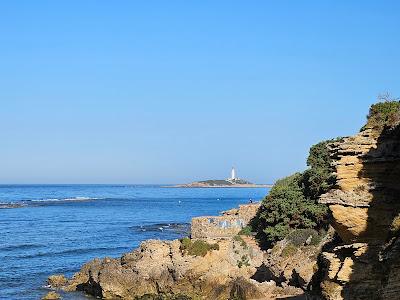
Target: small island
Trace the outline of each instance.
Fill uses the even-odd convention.
[[[236,174],[236,170],[233,166],[231,172],[231,177],[227,179],[214,179],[210,180],[198,181],[186,184],[181,184],[170,186],[166,187],[181,188],[268,188],[272,187],[272,184],[255,184],[243,179],[238,178]]]

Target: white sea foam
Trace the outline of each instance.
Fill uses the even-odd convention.
[[[55,198],[39,199],[25,200],[10,202],[0,202],[0,209],[9,208],[16,208],[28,206],[33,205],[33,203],[43,204],[47,203],[64,202],[70,202],[89,201],[103,199],[105,198],[89,197],[85,197],[77,196],[79,197],[65,198]]]
[[[40,199],[30,200],[27,202],[55,202],[72,201],[83,201],[96,200],[103,199],[105,198],[89,197],[75,197],[71,198],[56,198]]]
[[[26,204],[24,203],[8,202],[0,202],[0,209],[7,209],[14,208],[18,208],[26,206]]]

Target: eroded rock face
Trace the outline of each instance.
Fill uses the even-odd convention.
[[[258,280],[272,280],[284,286],[296,286],[306,291],[317,267],[317,257],[324,243],[332,237],[328,234],[323,241],[319,245],[313,246],[302,245],[304,246],[295,247],[285,239],[279,242],[269,251],[268,255],[264,256],[263,264],[258,268],[256,274],[252,277]]]
[[[267,299],[275,299],[281,295],[295,295],[301,293],[301,289],[285,289],[276,286],[275,282],[258,282],[250,277],[256,272],[256,267],[262,263],[264,253],[255,251],[252,247],[243,247],[241,242],[233,240],[219,240],[219,250],[212,250],[203,257],[184,254],[180,249],[181,243],[177,240],[169,242],[168,241],[150,240],[145,242],[135,251],[125,254],[119,259],[106,258],[101,260],[96,259],[84,265],[80,272],[76,273],[63,288],[66,291],[82,290],[89,294],[106,299],[150,299],[155,295],[163,295],[168,299],[177,299],[176,297],[188,297],[183,299]],[[248,263],[239,268],[238,263],[244,255]]]
[[[345,244],[323,254],[319,264],[322,275],[321,288],[323,296],[327,299],[398,299],[400,294],[399,251],[397,238],[399,233],[393,222],[400,212],[400,126],[379,130],[372,128],[366,128],[356,135],[333,144],[331,148],[331,155],[336,169],[337,183],[337,188],[320,197],[320,202],[328,204],[333,216],[332,225],[343,240]]]
[[[331,156],[334,160],[334,165],[336,169],[337,187],[321,197],[319,202],[329,204],[332,212],[334,221],[332,225],[345,242],[381,242],[387,239],[391,222],[400,210],[400,201],[397,201],[400,190],[400,149],[399,128],[377,131],[372,128],[367,128],[355,136],[346,138],[339,142],[333,144],[331,148]]]

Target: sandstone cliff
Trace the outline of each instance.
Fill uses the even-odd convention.
[[[320,270],[318,275],[321,281],[322,295],[328,299],[399,299],[400,287],[400,243],[398,238],[400,203],[400,125],[380,128],[366,126],[355,136],[345,138],[338,142],[332,144],[330,150],[337,176],[337,187],[321,197],[320,202],[328,204],[332,214],[332,225],[343,240],[342,244],[329,251],[322,253],[320,261]]]

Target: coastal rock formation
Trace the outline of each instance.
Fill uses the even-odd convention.
[[[247,245],[243,240],[232,239],[218,241],[219,250],[210,251],[204,257],[188,255],[183,251],[179,240],[169,242],[156,240],[145,241],[137,250],[126,254],[118,259],[106,258],[101,260],[96,259],[84,265],[80,272],[76,273],[63,288],[66,291],[82,290],[92,295],[106,299],[151,299],[157,295],[163,295],[168,299],[174,299],[179,296],[185,299],[274,299],[283,295],[296,295],[303,291],[295,288],[284,289],[276,285],[275,281],[265,281],[261,282],[251,278],[257,271],[257,267],[261,265],[263,260],[263,253]]]
[[[296,247],[292,239],[284,239],[267,251],[262,250],[253,236],[244,234],[238,235],[239,231],[257,214],[260,203],[241,205],[237,208],[222,212],[222,216],[194,218],[192,224],[192,239],[187,238],[171,241],[149,240],[142,243],[139,248],[118,258],[95,259],[87,263],[69,280],[62,275],[49,276],[48,283],[52,288],[68,291],[83,291],[93,296],[105,299],[157,299],[174,300],[205,299],[226,300],[277,299],[281,297],[295,296],[299,299],[304,299],[304,295],[316,269],[317,257],[323,245],[331,239],[334,232],[330,231],[320,240],[312,243],[312,233],[301,238],[297,237]]]
[[[61,274],[57,274],[59,275],[53,275],[49,276],[48,280],[47,281],[48,285],[54,287],[60,287],[64,286],[67,282],[67,278],[63,275]]]
[[[260,184],[262,185],[252,183],[248,181],[237,177],[235,168],[232,168],[230,178],[226,179],[213,179],[209,180],[197,181],[191,183],[174,185],[175,186],[169,186],[167,187],[184,188],[232,188],[230,187],[237,188],[242,188],[265,187],[271,187],[270,185],[266,185]]]
[[[295,286],[300,288],[306,290],[314,274],[317,264],[317,257],[325,241],[322,241],[319,245],[313,246],[306,245],[298,247],[295,247],[285,239],[276,244],[273,248],[268,251],[268,255],[264,255],[264,260],[262,266],[258,268],[258,272],[253,278],[264,275],[264,280],[273,280],[279,284],[283,284],[285,286]],[[326,240],[330,237],[326,236]]]
[[[345,138],[338,142],[332,144],[330,150],[336,171],[337,187],[321,197],[320,202],[328,204],[333,218],[332,224],[344,243],[330,251],[322,254],[320,261],[320,273],[322,294],[328,299],[397,299],[400,292],[400,247],[398,238],[400,226],[400,127],[396,125],[391,127],[377,128],[365,126],[356,136]]]
[[[61,298],[61,296],[57,293],[53,291],[51,291],[46,294],[46,295],[41,298],[43,300],[60,300]]]
[[[89,262],[61,287],[65,291],[83,291],[91,295],[104,299],[212,299],[219,300],[236,299],[240,300],[263,299],[277,299],[294,296],[298,299],[305,299],[304,292],[312,278],[316,268],[317,257],[322,247],[329,238],[329,234],[317,245],[305,245],[296,247],[287,240],[280,241],[270,251],[262,251],[253,237],[249,236],[236,236],[230,239],[216,240],[208,240],[219,245],[204,256],[190,255],[182,249],[183,242],[178,240],[170,241],[150,240],[143,242],[139,248],[116,259],[109,258],[95,259]],[[57,284],[52,288],[60,288],[58,281],[51,281]]]
[[[168,186],[168,187],[179,188],[252,188],[267,187],[271,187],[271,185],[267,184],[256,184],[243,180],[238,180],[233,181],[225,180],[214,180],[198,181],[186,184],[180,184],[172,186]]]

